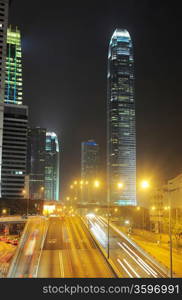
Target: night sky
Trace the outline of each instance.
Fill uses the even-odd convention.
[[[147,0],[103,1],[64,1],[13,0],[10,8],[9,19],[10,23],[19,27],[22,33],[24,104],[29,105],[29,117],[31,126],[41,126],[56,132],[61,140],[61,173],[62,189],[65,190],[73,179],[80,176],[80,142],[92,138],[100,144],[102,161],[102,171],[105,172],[106,146],[106,112],[107,60],[108,44],[114,30],[118,27],[125,28],[129,31],[133,41],[135,62],[136,112],[137,164],[137,178],[147,177],[157,183],[163,180],[172,178],[182,172],[182,47],[182,27],[180,1],[151,1]]]

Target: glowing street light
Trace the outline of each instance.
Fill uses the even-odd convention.
[[[169,210],[170,208],[170,206],[166,206],[165,205],[164,210]]]
[[[141,187],[142,189],[146,189],[150,187],[150,185],[148,181],[147,180],[143,180],[141,183]]]
[[[94,187],[98,188],[100,186],[100,182],[97,180],[95,180],[94,183]]]
[[[129,220],[125,220],[125,224],[127,225],[131,223],[130,222]]]
[[[117,185],[118,189],[122,189],[123,187],[123,183],[119,182],[118,183]]]

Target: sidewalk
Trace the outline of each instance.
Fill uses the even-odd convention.
[[[158,243],[159,239],[159,234],[155,234],[148,231],[136,230],[134,229],[132,233],[129,234],[128,233],[126,228],[119,226],[117,227],[126,234],[137,244],[162,264],[169,269],[170,265],[170,255],[168,241],[169,240],[168,235],[162,234],[161,235],[161,242],[160,244]],[[182,250],[181,248],[177,249],[173,247],[173,269],[174,277],[181,278],[182,278]]]

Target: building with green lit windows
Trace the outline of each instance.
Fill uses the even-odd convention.
[[[6,54],[7,52],[6,61],[6,67],[5,88],[5,103],[12,104],[22,104],[22,63],[21,42],[21,36],[20,32],[18,28],[12,29],[10,26],[7,30],[7,45]]]
[[[125,29],[116,29],[111,38],[109,46],[108,61],[108,85],[107,108],[107,169],[109,189],[109,196],[110,202],[114,205],[136,205],[136,145],[135,122],[135,108],[134,85],[134,70],[133,47],[131,38],[129,32]]]
[[[57,135],[53,132],[46,132],[45,159],[45,200],[49,201],[54,200],[59,201],[59,187],[60,183],[59,176],[59,144]]]
[[[26,167],[27,145],[28,108],[26,105],[22,105],[22,76],[21,53],[21,39],[20,32],[17,28],[13,30],[10,26],[7,30],[6,41],[6,53],[4,74],[5,72],[3,95],[3,117],[1,121],[3,123],[2,138],[2,162],[1,169],[0,196],[5,199],[19,199],[25,197],[23,193],[25,186]]]

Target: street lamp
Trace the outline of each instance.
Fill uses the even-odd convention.
[[[100,186],[100,182],[97,180],[95,180],[94,183],[94,187],[98,188]]]
[[[141,184],[141,188],[144,189],[146,189],[150,187],[150,185],[148,181],[146,180],[142,180]]]
[[[27,196],[27,207],[26,208],[27,212],[25,213],[27,213],[27,217],[28,217],[29,203],[29,198]],[[25,199],[26,192],[25,188],[24,190],[23,188],[22,193],[24,196]]]
[[[118,189],[122,189],[123,187],[123,183],[119,182],[117,184]]]
[[[110,228],[109,230],[110,222],[110,184],[108,178],[107,180],[107,204],[108,202],[107,211],[108,211],[107,216],[108,217],[107,220],[108,221],[107,228],[107,239],[108,243],[107,247],[108,245],[107,250],[107,257],[109,260],[110,254],[110,244],[109,246],[110,240]],[[117,185],[117,187],[119,190],[123,188],[123,184],[122,182],[118,182]],[[115,208],[115,212],[119,209]]]

